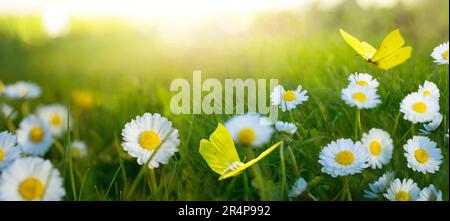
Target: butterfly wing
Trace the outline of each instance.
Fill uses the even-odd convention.
[[[377,50],[372,46],[369,43],[365,42],[360,43],[362,44],[363,49],[365,53],[368,57],[366,58],[368,59],[373,57]]]
[[[341,29],[340,28],[340,32],[345,41],[362,57],[367,60],[371,58],[373,56],[374,52],[375,49],[367,43],[365,42],[360,42],[358,39],[347,33]]]
[[[240,162],[233,140],[227,129],[223,125],[219,123],[219,124],[215,131],[211,135],[209,140],[203,139],[200,142],[200,146],[199,151],[202,156],[213,171],[221,175],[222,175],[227,168],[234,162]]]
[[[381,60],[385,58],[386,58],[394,53],[404,45],[404,41],[403,37],[402,37],[399,29],[395,29],[395,30],[388,34],[384,39],[381,44],[379,48],[371,59],[372,62],[376,63]]]
[[[240,174],[241,173],[246,169],[256,163],[260,160],[266,156],[278,147],[282,142],[283,141],[280,141],[270,147],[263,152],[257,157],[255,159],[251,160],[243,165],[237,169],[227,173],[223,174],[219,179],[220,180],[226,179]]]
[[[386,70],[396,66],[402,63],[408,59],[410,58],[412,51],[412,47],[405,47],[398,49],[398,50],[387,57],[377,62],[377,66],[382,69]]]

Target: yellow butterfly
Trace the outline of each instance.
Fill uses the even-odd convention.
[[[340,32],[345,41],[362,57],[367,61],[382,69],[386,70],[396,66],[402,63],[411,57],[412,47],[402,47],[404,44],[404,40],[401,35],[399,29],[396,29],[387,35],[382,42],[378,50],[365,41],[361,42],[356,38],[351,35],[340,29]]]
[[[235,147],[235,145],[231,136],[227,129],[220,123],[216,129],[211,135],[209,140],[203,139],[200,142],[200,146],[199,151],[202,156],[212,170],[220,175],[219,180],[226,179],[240,174],[246,169],[254,164],[266,156],[282,143],[281,141],[275,144],[266,150],[254,159],[246,163],[241,162]]]

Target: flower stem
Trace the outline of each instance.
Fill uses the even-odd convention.
[[[21,108],[22,116],[26,116],[29,115],[30,111],[29,109],[29,105],[28,101],[24,100],[21,106]]]
[[[315,196],[310,193],[312,192],[307,191],[308,196],[314,201],[319,201]]]
[[[137,186],[141,180],[142,178],[145,174],[146,169],[153,158],[154,156],[157,151],[154,151],[145,164],[142,165],[139,171],[131,185],[131,186],[127,192],[126,197],[127,200],[130,199],[131,196],[134,192]]]
[[[282,142],[279,150],[280,158],[281,167],[282,183],[282,191],[283,198],[287,193],[287,188],[286,171],[285,161],[284,152],[284,142]]]
[[[297,163],[294,152],[293,151],[291,146],[287,146],[288,152],[290,159],[292,162],[294,173],[296,177],[300,176],[300,170],[297,164]]]
[[[155,170],[153,169],[149,169],[149,177],[151,186],[153,193],[156,193],[158,189],[158,187],[156,177]]]
[[[248,179],[247,173],[243,173],[243,181],[245,193],[244,198],[246,201],[250,200],[249,194],[250,192],[249,184]]]
[[[361,120],[361,113],[360,109],[358,109],[356,110],[355,123],[355,140],[358,140],[362,131]]]
[[[149,158],[146,162],[146,163],[142,165],[139,171],[131,185],[126,194],[126,197],[127,201],[131,197],[142,178],[145,174],[145,171],[148,166],[149,168],[149,165],[153,158],[159,150],[159,146],[155,151],[152,152]],[[162,143],[164,143],[172,133],[172,130],[167,133],[168,134],[162,141]],[[154,182],[156,183],[156,178]]]
[[[256,164],[251,167],[250,168],[250,169],[255,177],[256,181],[258,182],[258,186],[260,191],[260,196],[261,200],[267,200],[266,192],[264,183],[264,179],[261,172],[260,168],[258,164]],[[255,157],[252,149],[250,148],[252,147],[246,147],[245,149],[246,155],[248,159],[254,159]]]
[[[400,111],[399,111],[396,116],[394,125],[393,129],[391,133],[391,137],[392,135],[394,138],[397,129],[398,127],[400,117],[401,113]]]
[[[142,165],[136,177],[131,185],[131,186],[128,190],[127,194],[126,195],[126,199],[130,199],[131,196],[134,192],[139,182],[142,178],[144,174],[145,170],[146,167],[148,166],[147,163],[143,165]],[[150,162],[150,161],[151,160],[147,161]]]
[[[54,145],[58,151],[61,155],[62,156],[62,160],[66,159],[64,158],[65,156],[63,144],[61,144],[58,140],[54,139],[53,142]]]
[[[350,192],[349,181],[349,176],[345,176],[343,179],[344,183],[343,184],[343,194],[342,199],[345,199],[345,196],[347,196],[347,200],[350,201],[352,201],[351,190]]]
[[[10,111],[12,112],[7,116],[6,117],[4,122],[7,128],[10,132],[15,133],[15,131],[16,129],[12,120],[13,115],[17,112],[13,111]]]

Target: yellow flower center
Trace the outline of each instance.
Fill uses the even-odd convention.
[[[444,52],[443,55],[446,60],[449,60],[449,50],[448,50]]]
[[[4,159],[4,152],[2,147],[0,147],[0,161],[1,163]]]
[[[33,177],[29,177],[20,183],[19,188],[19,192],[22,197],[27,200],[33,200],[42,198],[42,196],[44,192],[44,187],[43,183],[39,180]]]
[[[352,164],[355,158],[353,153],[349,151],[345,150],[338,153],[335,158],[336,162],[342,165],[346,165],[345,166]]]
[[[426,112],[427,108],[427,105],[423,102],[418,102],[413,105],[413,110],[418,113],[422,113]]]
[[[431,93],[429,90],[425,90],[423,93],[423,96],[427,96],[432,94]]]
[[[359,101],[357,102],[363,103],[367,101],[367,98],[365,94],[361,92],[358,92],[353,95],[354,100]]]
[[[296,95],[295,95],[294,91],[286,91],[283,95],[283,100],[288,102],[293,101],[296,99]]]
[[[416,159],[419,163],[423,164],[427,162],[429,157],[428,152],[422,149],[417,149],[414,154],[414,155]]]
[[[370,144],[369,148],[372,155],[377,156],[379,156],[381,152],[381,146],[380,142],[376,141],[372,141]]]
[[[28,93],[28,88],[24,87],[20,87],[19,90],[18,90],[21,96],[26,96]]]
[[[42,129],[40,128],[34,128],[30,131],[29,136],[30,140],[35,143],[38,143],[43,140],[44,136],[44,133]]]
[[[368,86],[369,85],[367,81],[361,80],[362,81],[357,81],[357,84],[361,86]]]
[[[255,141],[256,137],[255,133],[254,133],[253,129],[249,128],[243,128],[238,134],[238,138],[237,138],[240,144],[247,146],[249,146]]]
[[[4,91],[4,85],[1,81],[0,84],[0,93]]]
[[[62,118],[59,115],[55,114],[50,118],[50,121],[51,125],[56,126],[60,126],[62,122]]]
[[[149,130],[142,132],[139,138],[139,143],[144,149],[151,150],[155,150],[160,145],[161,141],[159,135],[153,131]]]
[[[410,201],[410,196],[408,192],[404,191],[401,191],[397,192],[395,197],[397,201]]]

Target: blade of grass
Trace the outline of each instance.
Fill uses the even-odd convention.
[[[122,167],[122,166],[119,165],[119,166],[113,176],[108,186],[107,190],[104,195],[103,198],[103,199],[107,199],[106,198],[108,195],[112,187],[115,182],[116,178],[120,171]]]
[[[84,175],[83,174],[82,182],[80,187],[80,191],[78,197],[78,201],[81,201],[81,199],[83,192],[87,176],[90,170],[90,168],[87,168],[87,169]]]
[[[77,194],[75,180],[74,172],[73,167],[72,153],[71,148],[72,148],[71,139],[71,134],[69,131],[67,134],[67,149],[66,151],[69,159],[69,168],[71,187],[72,187],[73,199],[76,200],[77,198]],[[67,118],[67,128],[70,128],[70,106],[68,107]]]

